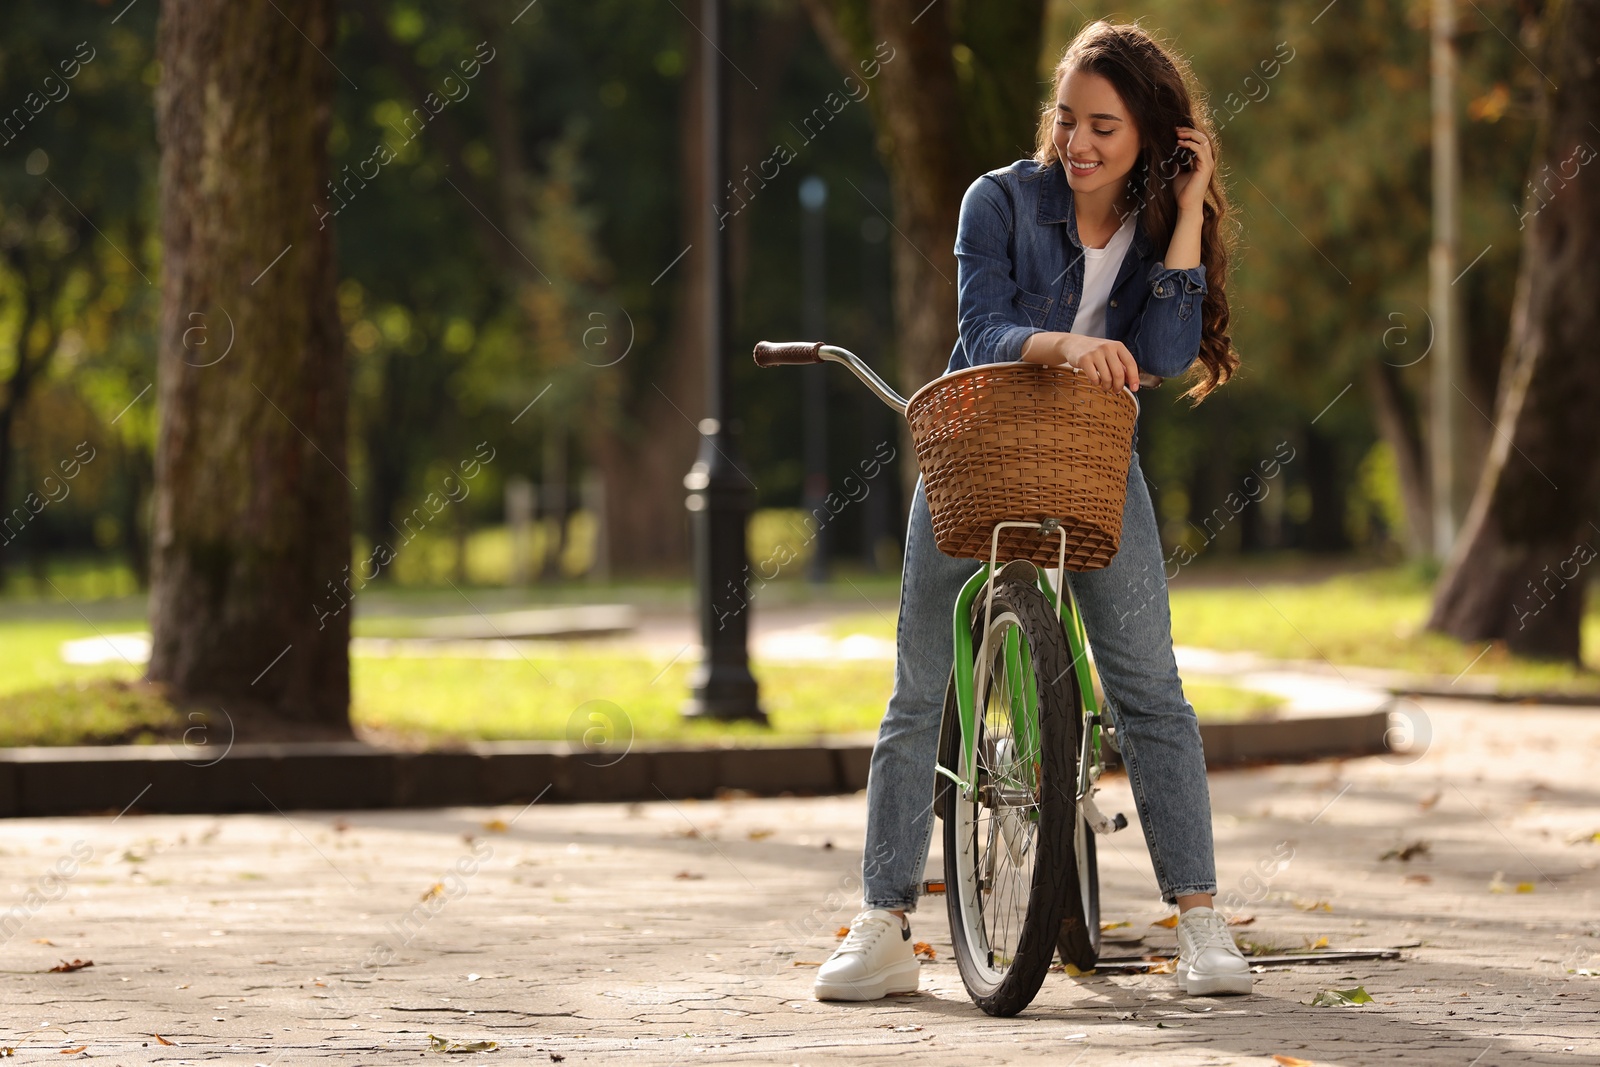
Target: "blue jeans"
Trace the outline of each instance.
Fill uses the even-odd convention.
[[[1131,462],[1119,552],[1105,569],[1068,575],[1085,623],[1158,883],[1166,903],[1183,894],[1216,892],[1209,790],[1196,714],[1184,697],[1174,658],[1162,552],[1149,494],[1136,453]],[[929,849],[933,819],[931,806],[940,719],[953,656],[952,615],[960,588],[985,563],[946,556],[937,549],[923,486],[919,479],[911,510],[903,571],[894,687],[872,756],[867,792],[868,816],[863,871],[865,907],[914,910]]]

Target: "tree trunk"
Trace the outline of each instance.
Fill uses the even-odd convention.
[[[10,563],[11,545],[23,532],[32,513],[24,501],[17,510],[7,510],[4,506],[9,499],[9,489],[16,448],[13,438],[14,426],[31,393],[34,382],[55,347],[54,331],[41,357],[31,358],[31,337],[40,314],[39,305],[53,294],[36,293],[31,290],[32,279],[27,272],[20,254],[12,254],[13,266],[24,287],[20,297],[22,308],[16,334],[13,368],[4,385],[3,397],[0,401],[0,590],[4,590]]]
[[[875,122],[879,155],[890,177],[893,205],[873,204],[868,210],[891,212],[896,234],[890,238],[899,362],[898,383],[906,396],[943,372],[957,337],[955,237],[961,199],[967,187],[982,173],[1030,155],[1044,90],[1039,79],[1044,0],[971,0],[963,5],[930,5],[924,0],[803,0],[818,32],[838,68],[859,80],[876,69],[875,89],[866,99]],[[903,475],[914,483],[915,458],[905,438]],[[957,50],[968,67],[966,78],[957,74]]]
[[[121,517],[124,529],[123,546],[124,554],[139,590],[147,592],[150,585],[150,565],[149,542],[146,529],[150,484],[150,455],[142,446],[125,441],[121,450],[123,478],[127,487]]]
[[[564,577],[562,565],[567,546],[567,533],[570,515],[567,470],[568,462],[566,429],[557,423],[546,424],[542,453],[542,475],[540,489],[540,519],[548,522],[549,532],[545,540],[539,578],[545,582],[559,582]]]
[[[1429,628],[1467,640],[1505,639],[1512,652],[1578,661],[1584,594],[1600,539],[1595,523],[1600,487],[1600,359],[1594,358],[1594,338],[1600,335],[1600,259],[1600,160],[1596,160],[1600,113],[1600,3],[1552,3],[1546,16],[1540,65],[1555,87],[1545,89],[1541,128],[1533,159],[1530,200],[1524,204],[1525,235],[1504,372],[1501,376],[1494,438],[1460,537],[1437,587]]]
[[[1345,527],[1346,513],[1346,475],[1342,468],[1338,439],[1308,426],[1306,433],[1306,457],[1304,474],[1312,505],[1305,527],[1305,547],[1312,552],[1335,553],[1349,549],[1350,543]]]
[[[705,330],[703,289],[696,251],[691,247],[659,283],[673,285],[678,293],[672,339],[659,360],[659,372],[645,376],[649,384],[636,396],[621,396],[615,420],[589,441],[601,484],[608,574],[684,573],[690,556],[690,530],[683,479],[696,459],[700,442],[695,421],[704,415]],[[685,35],[687,58],[679,107],[679,219],[683,245],[699,242],[705,211],[710,210],[699,152],[703,128],[700,104],[700,65],[704,60],[704,40],[698,32],[699,4],[685,5],[684,16],[696,28]]]
[[[158,385],[161,419],[156,452],[150,609],[153,639],[149,678],[168,684],[177,700],[219,704],[246,733],[252,718],[275,716],[348,733],[351,517],[346,457],[347,377],[336,299],[333,236],[315,214],[328,173],[335,16],[334,0],[165,0],[156,44],[163,77],[156,98],[161,148],[160,201],[163,254]],[[186,361],[185,332],[202,323],[209,332],[230,328],[237,340],[227,358],[201,368]]]
[[[1430,474],[1420,425],[1407,400],[1394,366],[1380,362],[1368,363],[1365,374],[1378,430],[1394,455],[1406,524],[1403,534],[1408,558],[1427,558],[1433,552],[1433,535]]]

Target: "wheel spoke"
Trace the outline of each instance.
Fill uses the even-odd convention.
[[[1054,953],[1066,889],[1077,881],[1071,827],[1075,813],[1070,788],[1077,760],[1070,718],[1072,689],[1058,684],[1069,664],[1059,620],[1040,591],[1023,583],[1006,583],[997,588],[988,633],[974,633],[974,648],[983,649],[987,661],[974,666],[973,675],[985,678],[983,690],[972,694],[973,719],[963,740],[954,696],[947,702],[944,759],[954,763],[969,753],[974,771],[969,785],[946,793],[946,864],[952,932],[963,981],[980,1007],[992,1014],[1014,1014],[1034,996]]]

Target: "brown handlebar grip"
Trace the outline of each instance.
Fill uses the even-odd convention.
[[[763,342],[756,343],[754,350],[754,360],[757,365],[763,367],[782,365],[802,365],[822,362],[820,351],[824,342]]]

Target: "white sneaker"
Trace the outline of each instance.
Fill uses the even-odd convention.
[[[914,954],[909,923],[889,910],[869,908],[856,916],[844,941],[819,969],[812,990],[817,1000],[867,1001],[879,999],[891,993],[913,993],[919,989],[920,965]]]
[[[1247,962],[1235,943],[1224,918],[1208,907],[1195,907],[1183,913],[1177,927],[1179,954],[1175,972],[1180,983],[1189,995],[1249,994],[1252,989],[1252,976]]]

